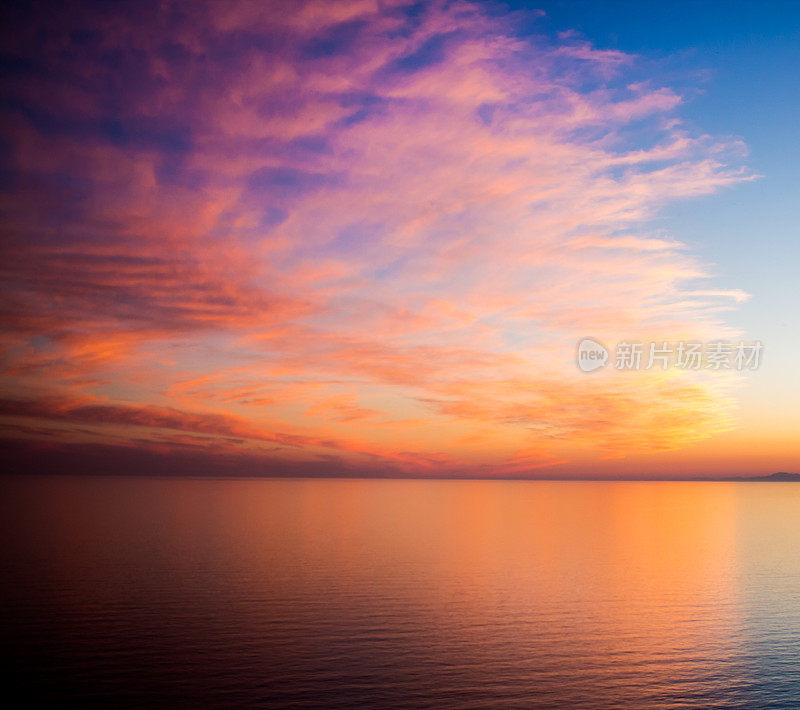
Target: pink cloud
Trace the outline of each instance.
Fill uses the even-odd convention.
[[[42,70],[9,85],[10,106],[1,117],[11,145],[12,188],[1,198],[6,220],[2,249],[4,382],[32,418],[116,426],[115,441],[136,429],[163,430],[160,446],[185,443],[175,432],[219,438],[219,447],[253,449],[237,439],[285,444],[350,464],[459,471],[473,464],[511,472],[569,460],[571,446],[600,452],[673,448],[726,427],[730,402],[727,379],[583,378],[569,361],[578,337],[722,337],[732,332],[722,321],[718,295],[743,301],[745,293],[717,289],[687,248],[646,224],[670,201],[704,195],[752,177],[740,168],[741,145],[693,134],[672,115],[682,97],[667,87],[626,77],[637,58],[564,36],[556,43],[518,36],[474,4],[430,2],[413,18],[404,2],[237,3],[145,6],[123,18],[111,8],[90,14],[38,19],[54,28],[44,45],[32,28],[22,28],[15,52],[35,56]],[[104,402],[102,410],[41,406],[85,397]],[[633,121],[647,124],[635,143],[625,131]]]

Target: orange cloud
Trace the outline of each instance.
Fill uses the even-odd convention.
[[[36,70],[8,80],[2,123],[9,145],[2,248],[2,346],[6,436],[77,441],[90,430],[92,444],[181,450],[189,446],[242,454],[249,460],[293,460],[337,470],[520,474],[590,456],[617,457],[629,452],[676,449],[726,429],[732,405],[730,378],[699,377],[688,373],[583,376],[570,360],[579,337],[712,340],[733,335],[722,314],[747,294],[717,288],[689,249],[648,225],[670,201],[708,194],[752,177],[741,168],[742,144],[694,134],[673,115],[682,98],[668,87],[631,79],[636,57],[595,48],[567,33],[556,42],[518,36],[507,22],[470,3],[429,2],[412,14],[406,2],[377,3],[366,1],[165,5],[121,15],[112,7],[23,22],[13,50]],[[34,28],[43,23],[52,30],[47,41]]]

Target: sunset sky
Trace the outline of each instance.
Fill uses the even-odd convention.
[[[0,127],[2,447],[18,470],[253,475],[373,475],[575,477],[679,477],[749,475],[800,470],[800,377],[797,117],[800,113],[800,5],[792,3],[689,3],[581,2],[409,2],[404,0],[58,3],[3,10]],[[613,348],[619,341],[763,341],[763,361],[757,371],[577,369],[574,349],[584,336]]]

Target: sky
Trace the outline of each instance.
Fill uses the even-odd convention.
[[[22,4],[4,9],[0,114],[0,216],[2,220],[0,332],[0,429],[5,459],[17,470],[186,474],[561,477],[716,477],[800,470],[796,308],[797,223],[800,8],[790,2],[722,3],[305,1],[275,2]],[[616,368],[619,343],[715,343],[763,343],[758,369]],[[607,346],[609,363],[592,373],[576,367],[576,346],[586,337]]]

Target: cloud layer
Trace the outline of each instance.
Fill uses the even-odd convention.
[[[680,447],[725,427],[731,402],[728,379],[679,373],[579,373],[572,360],[577,339],[716,339],[731,334],[721,320],[727,307],[745,296],[716,290],[689,249],[648,226],[663,205],[748,179],[739,166],[743,146],[691,132],[676,117],[682,97],[657,82],[639,57],[594,48],[568,33],[556,40],[516,33],[519,18],[467,2],[275,2],[83,4],[21,11],[4,43],[2,217],[3,431],[7,437],[49,447],[92,447],[241,457],[249,469],[381,473],[520,474],[592,457]]]

